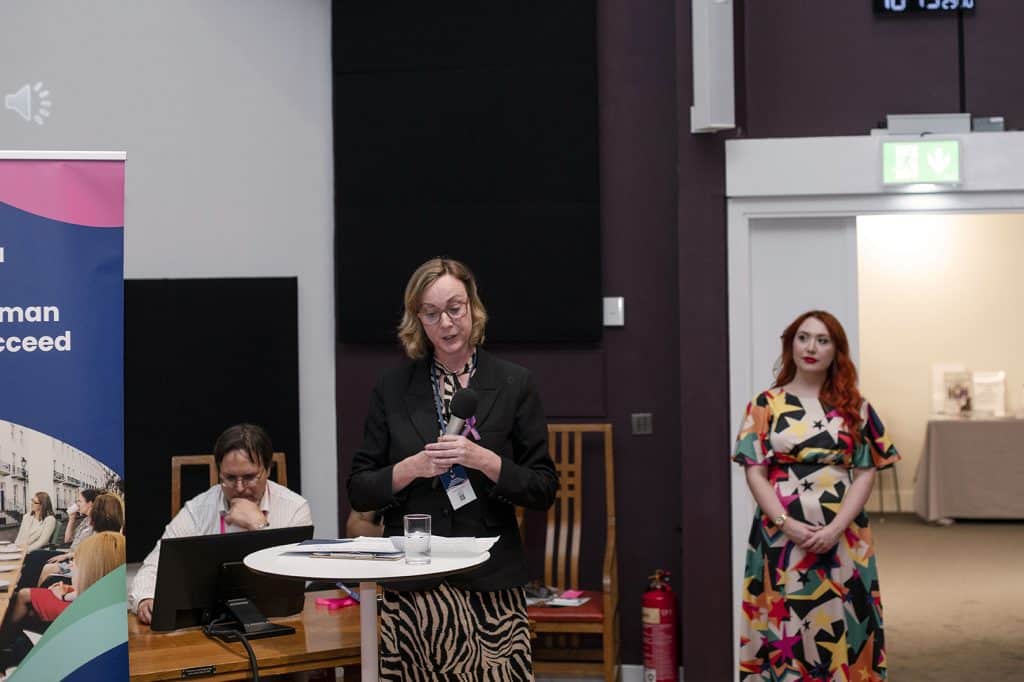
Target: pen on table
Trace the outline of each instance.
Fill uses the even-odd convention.
[[[354,601],[359,602],[360,600],[358,593],[352,590],[343,584],[342,582],[337,583],[337,587],[342,591],[349,597],[353,599]]]

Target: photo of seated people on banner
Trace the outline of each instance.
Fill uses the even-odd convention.
[[[0,637],[0,679],[10,678],[41,636],[95,584],[125,563],[124,512],[124,481],[113,470],[95,458],[55,438],[12,422],[0,420],[0,586],[5,592],[0,598],[0,610],[3,614]]]

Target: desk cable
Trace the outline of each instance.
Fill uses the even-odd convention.
[[[253,682],[260,682],[257,660],[253,649],[244,631],[228,627],[219,627],[223,623],[229,619],[218,618],[201,628],[205,635],[212,638],[219,638],[223,641],[229,641],[240,640],[247,651]]]

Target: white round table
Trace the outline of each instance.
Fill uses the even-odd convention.
[[[244,565],[256,572],[307,580],[329,580],[343,582],[359,582],[360,616],[361,669],[363,682],[377,682],[379,678],[376,599],[378,582],[398,582],[463,572],[487,561],[490,557],[489,551],[469,556],[433,556],[430,564],[410,565],[403,560],[366,560],[323,558],[315,558],[308,555],[286,553],[296,547],[295,543],[260,550],[245,557]]]

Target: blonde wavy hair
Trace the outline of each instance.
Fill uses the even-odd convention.
[[[482,344],[485,339],[485,328],[488,317],[486,310],[479,296],[476,281],[472,273],[466,265],[456,260],[438,257],[425,262],[414,271],[406,285],[404,297],[404,313],[397,330],[399,340],[410,358],[417,359],[424,357],[430,352],[431,346],[418,315],[425,290],[445,275],[451,275],[463,283],[467,292],[472,322],[469,343],[474,347]]]
[[[121,565],[125,563],[125,537],[120,533],[109,531],[103,531],[90,536],[81,542],[75,551],[72,583],[79,596],[87,589],[106,575]]]

